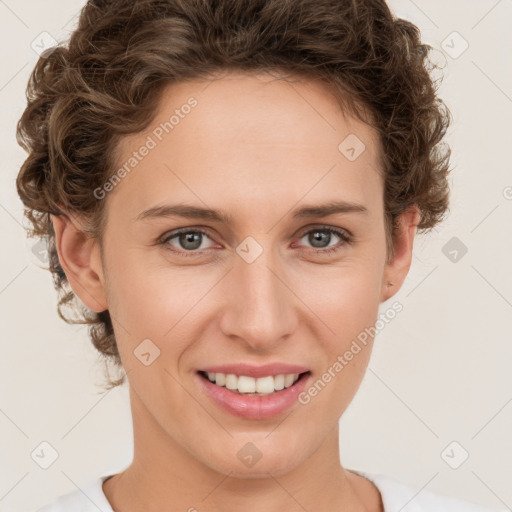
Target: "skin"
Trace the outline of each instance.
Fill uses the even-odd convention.
[[[289,83],[263,74],[230,72],[214,82],[194,81],[169,86],[163,93],[156,116],[146,131],[123,138],[116,155],[120,166],[145,142],[154,129],[193,96],[199,103],[105,198],[107,221],[102,252],[98,241],[84,236],[80,217],[53,217],[59,259],[75,292],[92,311],[110,310],[123,365],[128,375],[134,432],[134,458],[130,467],[104,482],[103,490],[115,510],[178,510],[239,511],[383,511],[380,493],[371,482],[342,467],[340,460],[338,421],[356,394],[370,358],[373,339],[306,406],[296,402],[290,411],[270,420],[239,419],[220,409],[203,393],[196,370],[207,365],[242,362],[258,365],[276,361],[303,364],[310,368],[315,381],[346,351],[360,332],[376,323],[380,304],[398,292],[409,270],[418,216],[416,207],[401,215],[392,260],[387,261],[382,180],[379,174],[379,137],[372,127],[348,115],[344,115],[324,84],[308,81]],[[144,209],[167,203],[183,203],[222,210],[234,217],[231,224],[174,217],[134,220]],[[325,217],[291,218],[295,208],[341,199],[365,205],[367,213],[339,213]],[[171,250],[188,251],[177,236],[159,246],[155,241],[181,227],[205,229],[198,256],[187,257]],[[355,134],[367,147],[355,161],[349,161],[337,148],[348,134]],[[316,247],[309,233],[327,226],[350,231],[354,241],[346,244],[335,234]],[[254,238],[264,251],[253,263],[247,263],[235,250],[248,235]],[[147,337],[160,349],[160,356],[147,367],[132,352]],[[247,442],[253,442],[263,455],[253,467],[245,467],[236,454]],[[340,247],[332,254],[315,253],[327,247]]]

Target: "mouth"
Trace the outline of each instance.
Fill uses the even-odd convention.
[[[238,375],[229,373],[198,371],[198,374],[204,379],[218,387],[224,388],[236,394],[246,396],[254,396],[254,397],[280,394],[300,381],[308,377],[311,373],[309,370],[301,373],[287,373],[257,377],[246,375]]]
[[[197,376],[201,389],[211,402],[229,414],[248,420],[270,420],[284,413],[294,407],[298,406],[298,398],[313,377],[310,370],[303,371],[304,367],[277,364],[264,367],[252,367],[242,365],[212,368],[197,371]],[[235,371],[238,373],[224,373],[219,370],[230,371]],[[301,373],[278,373],[283,371],[293,371]]]
[[[274,418],[293,408],[298,407],[298,398],[307,386],[312,377],[312,372],[307,366],[285,362],[274,361],[259,366],[246,362],[228,363],[196,369],[197,379],[201,390],[212,403],[232,415],[251,420],[262,420]]]

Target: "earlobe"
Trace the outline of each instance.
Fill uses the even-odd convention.
[[[381,302],[384,302],[397,293],[401,287],[409,271],[412,259],[413,244],[420,216],[417,206],[413,205],[399,216],[398,227],[393,243],[394,250],[392,259],[385,264],[382,284]]]
[[[100,247],[97,241],[87,235],[77,218],[64,214],[51,216],[55,234],[55,243],[60,263],[71,287],[75,293],[86,306],[93,311],[98,312],[104,311],[108,308],[104,286],[103,271],[99,254]]]

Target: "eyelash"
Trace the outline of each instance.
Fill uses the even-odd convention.
[[[312,232],[324,232],[337,235],[341,239],[341,243],[337,246],[322,249],[310,248],[315,253],[324,255],[328,254],[332,254],[340,250],[345,246],[353,243],[353,238],[346,231],[337,229],[329,226],[323,226],[319,227],[315,227],[303,232],[298,238],[302,238],[306,235]],[[210,238],[209,233],[203,229],[197,228],[184,228],[179,230],[172,232],[166,236],[158,243],[166,248],[165,249],[186,257],[195,257],[203,255],[201,251],[196,250],[190,251],[182,251],[170,248],[168,242],[172,239],[184,233],[200,233]]]

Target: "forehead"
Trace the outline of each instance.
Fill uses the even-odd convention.
[[[154,119],[143,132],[125,137],[117,148],[117,167],[124,166],[143,145],[150,148],[137,162],[111,195],[109,201],[121,201],[121,195],[128,204],[132,213],[171,198],[186,202],[220,203],[255,208],[291,205],[307,195],[308,203],[318,199],[343,199],[367,202],[380,193],[380,166],[378,134],[372,127],[343,112],[327,87],[322,83],[302,80],[289,82],[264,73],[240,73],[232,72],[214,80],[181,82],[167,87],[162,94]]]
[[[179,136],[180,131],[184,136],[199,130],[204,144],[230,141],[243,145],[266,144],[294,145],[306,147],[318,147],[337,146],[343,136],[352,133],[367,141],[371,153],[379,141],[374,129],[342,110],[328,86],[320,82],[300,78],[284,79],[265,73],[232,71],[211,80],[182,82],[169,86],[163,91],[154,121],[147,131],[171,120],[173,134]],[[191,102],[195,104],[192,108],[188,106]],[[185,124],[187,118],[194,119]]]

